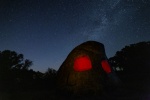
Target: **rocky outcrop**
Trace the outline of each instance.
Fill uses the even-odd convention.
[[[87,41],[74,48],[67,57],[66,59],[60,67],[57,74],[57,84],[59,92],[65,93],[69,93],[75,95],[82,95],[86,94],[99,95],[104,93],[105,89],[106,86],[107,88],[109,78],[107,74],[110,73],[111,73],[112,69],[111,70],[110,66],[107,66],[107,69],[109,69],[109,72],[107,73],[102,66],[101,62],[104,61],[103,63],[106,62],[108,63],[103,65],[105,65],[110,64],[107,62],[107,58],[105,52],[104,45],[101,43],[94,41]]]

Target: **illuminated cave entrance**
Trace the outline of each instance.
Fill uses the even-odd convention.
[[[105,83],[106,83],[108,79],[107,74],[111,73],[112,71],[112,70],[107,60],[103,58],[107,58],[105,52],[104,45],[101,43],[94,41],[87,41],[74,48],[69,54],[63,63],[60,67],[58,71],[57,78],[57,84],[59,91],[72,93],[73,94],[90,94],[99,94],[103,92]]]

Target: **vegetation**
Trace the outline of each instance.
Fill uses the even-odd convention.
[[[23,54],[17,54],[15,51],[5,50],[1,52],[0,53],[0,100],[22,100],[22,96],[27,95],[30,95],[35,96],[35,100],[36,98],[37,100],[36,95],[40,95],[39,92],[40,91],[44,91],[45,95],[48,95],[48,92],[45,92],[54,88],[54,80],[56,75],[56,71],[55,70],[50,68],[44,73],[42,73],[38,71],[37,72],[32,70],[30,67],[32,66],[32,61],[25,59],[24,58]],[[27,97],[25,100],[29,100],[31,99]],[[33,91],[33,95],[32,93]]]
[[[121,74],[118,76],[122,77],[122,80],[125,80],[125,77],[128,81],[130,79],[135,81],[139,81],[139,77],[141,79],[147,78],[148,75],[149,77],[150,67],[150,42],[141,42],[136,44],[132,44],[129,46],[124,46],[126,47],[121,50],[122,51],[117,51],[116,55],[113,57],[109,59],[109,60],[111,64],[118,74]]]
[[[122,81],[124,86],[124,89],[123,94],[126,94],[126,97],[123,98],[129,97],[127,98],[130,99],[149,100],[149,98],[148,96],[150,92],[149,83],[150,85],[150,78],[149,80],[150,72],[150,41],[148,42],[142,42],[134,44],[132,44],[129,46],[125,46],[121,51],[117,51],[115,56],[110,58],[109,60],[112,66],[115,70],[118,75]],[[135,97],[133,96],[136,95]],[[124,93],[125,92],[127,93]]]

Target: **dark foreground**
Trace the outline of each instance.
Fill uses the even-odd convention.
[[[4,84],[3,87],[0,87],[0,100],[150,100],[150,81],[149,74],[146,74],[145,77],[137,77],[137,73],[136,76],[133,75],[121,77],[122,80],[123,78],[122,85],[116,88],[114,88],[111,90],[107,91],[100,96],[101,95],[95,96],[88,95],[82,96],[72,96],[68,94],[62,95],[59,94],[56,90],[56,84],[51,81],[50,82],[44,81],[43,80],[41,84],[40,82],[42,81],[30,82],[35,84],[30,84],[26,85],[22,84],[14,86],[15,87],[11,86],[12,83],[8,85]],[[133,76],[135,77],[130,77]],[[34,83],[39,83],[37,84]],[[11,87],[8,87],[9,86]]]
[[[142,85],[137,83],[138,84],[132,83],[134,84],[130,83],[131,84],[123,84],[125,85],[118,89],[117,89],[114,91],[109,91],[109,93],[102,96],[86,96],[80,97],[70,96],[66,94],[67,95],[58,95],[55,90],[56,89],[42,90],[32,90],[10,91],[1,91],[0,94],[0,100],[150,100],[150,88],[149,83],[143,83]]]

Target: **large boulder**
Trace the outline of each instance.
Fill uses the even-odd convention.
[[[91,94],[89,95],[102,94],[105,90],[105,86],[106,88],[110,81],[108,74],[110,74],[113,72],[107,60],[107,58],[105,52],[104,45],[101,43],[94,41],[87,41],[74,48],[67,57],[66,59],[60,67],[57,74],[57,84],[59,92],[66,93],[68,93],[76,95]]]

